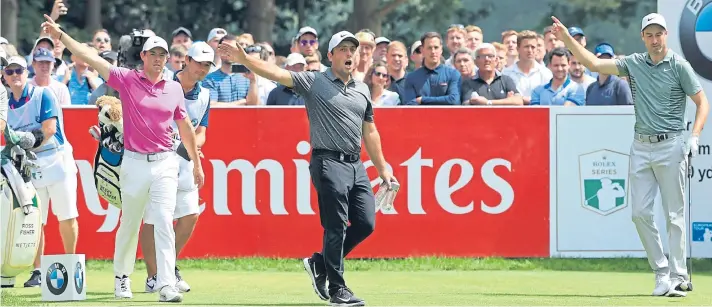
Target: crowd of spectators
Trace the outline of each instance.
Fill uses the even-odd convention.
[[[398,41],[378,36],[368,29],[359,30],[356,35],[360,43],[355,56],[353,78],[365,82],[370,89],[374,106],[441,105],[544,105],[569,106],[602,105],[632,105],[631,89],[627,79],[588,71],[556,38],[548,27],[539,32],[509,30],[501,33],[501,41],[485,42],[483,29],[474,25],[452,24],[443,33],[428,32],[410,42]],[[212,106],[237,107],[245,105],[303,105],[304,101],[292,90],[255,75],[215,54],[215,65],[201,84],[209,90]],[[93,105],[96,99],[107,92],[105,81],[87,64],[72,56],[66,57],[63,44],[48,37],[39,37],[26,57],[30,79],[39,60],[55,62],[51,74],[54,80],[51,84],[62,105]],[[222,28],[213,28],[204,40],[215,50],[220,43],[239,44],[251,55],[273,63],[292,71],[325,71],[329,64],[320,51],[320,33],[314,28],[307,26],[295,31],[289,55],[277,55],[269,42],[257,42],[250,33],[230,33]],[[186,27],[179,27],[173,31],[167,39],[170,44],[169,60],[164,71],[164,78],[170,78],[184,67],[188,50],[193,43],[201,40]],[[86,45],[90,46],[102,57],[116,65],[118,57],[117,46],[112,44],[119,36],[102,29],[97,31]],[[593,47],[594,54],[602,58],[617,58],[612,44],[602,43]],[[570,27],[569,32],[582,46],[587,46],[586,34],[578,27]],[[22,55],[4,38],[0,37],[0,46],[9,55]]]

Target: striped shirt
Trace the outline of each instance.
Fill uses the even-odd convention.
[[[688,61],[669,49],[663,60],[656,64],[653,63],[648,53],[635,53],[615,61],[620,76],[629,76],[634,104],[636,121],[634,129],[636,133],[650,135],[674,132],[681,132],[685,130],[685,125],[684,121],[687,97],[698,93],[702,87]]]
[[[209,74],[208,74],[202,82],[202,86],[206,88],[210,91],[210,100],[213,101],[228,103],[237,101],[239,100],[246,99],[250,84],[250,80],[245,77],[241,74],[234,73],[227,75],[222,70],[218,70]]]

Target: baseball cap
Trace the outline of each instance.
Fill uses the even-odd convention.
[[[307,26],[306,27],[302,27],[299,31],[297,36],[295,37],[298,39],[305,34],[310,33],[314,35],[318,38],[318,34],[316,30],[314,28]]]
[[[193,44],[189,50],[188,49],[187,56],[193,60],[197,62],[209,62],[213,65],[215,65],[214,60],[215,54],[213,49],[207,43],[203,42],[198,42]]]
[[[192,33],[186,28],[184,27],[180,27],[176,29],[172,32],[172,37],[174,37],[181,33],[185,34],[186,35],[191,38],[192,38]]]
[[[359,40],[351,33],[347,31],[342,31],[337,33],[332,36],[329,42],[328,49],[329,52],[332,52],[334,48],[335,48],[344,41],[350,41],[354,43],[358,48],[359,44]]]
[[[2,37],[0,37],[0,44],[9,44],[9,42],[6,38]]]
[[[113,61],[117,61],[118,57],[118,53],[115,51],[109,50],[105,50],[107,51],[102,51],[99,55],[100,57],[104,59]]]
[[[652,13],[643,17],[641,25],[641,31],[643,31],[647,26],[655,24],[660,26],[667,30],[666,22],[663,16],[657,13]]]
[[[27,69],[28,66],[26,61],[23,57],[19,56],[13,56],[8,59],[7,60],[7,65],[5,66],[9,66],[15,64]]]
[[[594,54],[598,57],[605,54],[606,55],[610,55],[611,57],[615,57],[614,49],[613,48],[610,44],[606,43],[601,43],[596,46],[594,50]]]
[[[227,35],[227,31],[225,29],[221,28],[213,28],[209,33],[207,39],[208,42],[214,39],[214,38],[218,38],[219,39],[226,35]]]
[[[383,43],[388,43],[392,42],[387,38],[385,37],[379,37],[375,39],[375,44],[377,45]]]
[[[53,54],[49,49],[43,48],[39,48],[33,53],[32,58],[32,60],[34,61],[43,62],[41,61],[50,62],[55,62],[55,58]]]
[[[7,65],[7,55],[4,49],[2,48],[0,48],[0,66],[4,66]]]
[[[38,44],[43,41],[46,41],[51,44],[52,48],[55,48],[55,45],[53,39],[52,39],[48,36],[40,36],[35,42],[33,48],[33,50],[36,49]]]
[[[421,41],[417,41],[415,42],[414,42],[410,49],[411,49],[411,54],[414,54],[417,48],[421,47],[422,46],[422,42]]]
[[[298,64],[302,64],[307,65],[306,61],[303,55],[299,53],[292,53],[290,54],[289,54],[286,60],[286,66],[292,66]]]
[[[148,38],[144,44],[143,47],[142,51],[148,51],[154,48],[159,47],[163,49],[167,52],[169,52],[168,46],[166,41],[162,38],[158,36],[151,36],[153,37]]]
[[[570,27],[568,30],[570,35],[573,36],[580,35],[585,36],[584,32],[583,31],[580,27]]]

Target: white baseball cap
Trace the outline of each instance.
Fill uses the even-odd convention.
[[[215,55],[214,51],[207,43],[203,42],[195,42],[188,51],[186,55],[196,62],[209,62],[213,65],[215,65],[214,60]]]
[[[383,43],[388,43],[392,42],[387,38],[385,37],[379,37],[375,39],[375,44],[377,45]]]
[[[413,54],[414,54],[416,49],[422,46],[421,40],[420,42],[419,40],[414,42],[410,49],[412,55]]]
[[[317,32],[314,28],[307,26],[306,27],[302,27],[299,31],[296,37],[298,39],[305,34],[310,33],[317,37],[318,37],[318,33]]]
[[[151,36],[151,37],[147,39],[143,46],[143,51],[148,51],[154,48],[159,47],[163,49],[167,52],[169,52],[168,46],[166,41],[162,38],[158,36]]]
[[[53,50],[56,47],[52,38],[48,36],[40,36],[35,42],[33,48],[33,53],[37,46],[38,44],[43,41],[46,41],[51,44]]]
[[[209,33],[207,39],[208,42],[214,39],[215,38],[221,38],[227,35],[227,31],[225,29],[221,28],[213,28]]]
[[[655,24],[660,26],[667,30],[666,22],[664,18],[661,14],[656,13],[652,13],[647,15],[642,19],[641,27],[641,31],[643,31],[647,26]]]
[[[306,61],[303,55],[299,53],[292,53],[290,54],[289,54],[286,60],[286,66],[292,66],[298,64],[302,64],[307,65]]]
[[[5,38],[0,36],[0,45],[3,44],[9,44],[8,40]]]
[[[7,60],[7,65],[5,66],[9,66],[15,64],[16,64],[26,69],[27,69],[28,66],[26,61],[23,57],[19,56],[13,56],[8,59]]]
[[[350,32],[346,31],[342,31],[337,33],[332,36],[329,42],[328,49],[329,52],[332,52],[334,48],[335,48],[344,41],[350,41],[354,43],[357,48],[359,45],[359,40]]]

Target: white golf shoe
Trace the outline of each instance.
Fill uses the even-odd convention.
[[[177,266],[175,270],[176,281],[177,281],[175,286],[180,293],[188,292],[191,290],[190,285],[184,280],[183,279],[180,273],[180,271]]]
[[[148,293],[153,293],[159,290],[157,288],[156,290],[157,280],[157,276],[155,275],[146,279],[145,288],[145,292]]]
[[[669,274],[663,274],[660,273],[656,274],[656,285],[654,290],[652,294],[654,296],[665,296],[671,289],[671,283],[670,279]]]
[[[183,295],[177,291],[174,287],[170,286],[165,286],[160,289],[159,294],[160,294],[159,298],[159,302],[182,302],[183,298]]]
[[[129,278],[125,275],[121,277],[116,276],[115,279],[115,297],[118,299],[129,299],[133,297],[131,289],[131,282]]]

